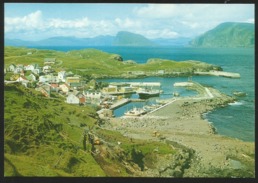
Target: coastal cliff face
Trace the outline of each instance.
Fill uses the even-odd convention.
[[[254,47],[254,40],[255,42],[254,35],[254,24],[248,23],[238,23],[226,22],[228,23],[223,23],[219,25],[213,29],[196,38],[190,42],[190,45],[194,47]]]

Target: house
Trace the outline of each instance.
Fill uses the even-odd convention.
[[[80,83],[80,77],[68,77],[66,78],[66,82],[69,86],[70,84],[71,83]]]
[[[67,94],[69,92],[70,88],[67,84],[63,84],[59,85],[59,87],[63,93]]]
[[[38,68],[32,70],[33,73],[39,75],[41,72],[42,74],[42,68],[38,67]]]
[[[29,71],[27,70],[33,71],[33,70],[38,68],[39,67],[38,64],[29,64],[31,65],[26,65],[24,66],[24,70]]]
[[[8,68],[8,71],[13,72],[14,72],[15,68],[16,70],[16,65],[15,64],[11,64]]]
[[[58,92],[59,91],[59,87],[58,83],[51,83],[50,86],[51,87],[50,90],[53,91]]]
[[[54,64],[56,62],[56,58],[45,58],[44,60],[44,64]]]
[[[66,97],[66,102],[70,104],[85,104],[86,100],[85,96],[80,92],[76,91],[73,92],[68,94],[67,99]]]
[[[51,71],[51,66],[49,65],[45,65],[47,66],[43,66],[43,72],[46,73],[50,73]]]
[[[57,82],[58,80],[57,81],[57,76],[49,75],[42,75],[44,76],[39,76],[39,82],[43,82],[41,83],[48,82]]]
[[[41,92],[45,97],[50,97],[51,91],[51,86],[49,84],[45,83],[41,84],[37,89],[36,87],[36,90]]]
[[[18,64],[20,65],[17,65],[13,72],[16,74],[20,73],[24,71],[24,68],[22,64]]]
[[[59,81],[64,82],[65,82],[66,76],[66,72],[65,71],[61,71],[59,72],[58,73],[58,77]]]
[[[80,99],[73,93],[72,93],[68,94],[68,95],[66,99],[66,102],[70,104],[79,104],[80,103]]]
[[[24,76],[20,76],[16,81],[20,82],[20,83],[26,87],[27,87],[27,86],[29,82],[29,80],[27,80]]]

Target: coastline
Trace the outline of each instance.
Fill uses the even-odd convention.
[[[162,141],[166,143],[176,144],[194,152],[194,157],[191,161],[191,167],[184,169],[184,177],[203,177],[207,176],[207,170],[212,168],[223,172],[239,170],[248,172],[250,176],[254,175],[254,158],[252,157],[254,152],[254,142],[246,142],[217,134],[215,128],[207,119],[203,118],[203,114],[219,107],[224,107],[234,100],[234,98],[221,93],[217,90],[213,88],[206,89],[213,95],[208,97],[207,93],[192,97],[184,97],[180,98],[160,109],[150,114],[139,117],[130,117],[110,118],[108,124],[104,125],[104,128],[111,130],[118,131],[125,136],[134,139],[143,139],[149,141]],[[155,176],[152,171],[149,175]],[[148,170],[145,175],[149,176]]]

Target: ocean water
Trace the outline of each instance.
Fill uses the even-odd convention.
[[[178,61],[191,60],[197,60],[221,66],[224,71],[240,73],[241,77],[240,79],[236,79],[212,76],[193,76],[193,80],[202,84],[214,87],[224,93],[231,95],[233,91],[242,91],[247,93],[247,96],[238,98],[237,102],[229,105],[223,108],[219,108],[204,115],[207,120],[213,124],[219,134],[236,138],[246,141],[254,141],[255,137],[255,92],[254,88],[255,62],[255,53],[253,48],[200,48],[178,47],[143,47],[139,48],[131,47],[93,47],[95,48],[107,52],[120,54],[124,60],[134,60],[138,63],[145,63],[150,58],[160,58]],[[174,82],[187,81],[187,77],[168,78],[154,77],[148,77],[150,78],[136,79],[106,79],[101,81],[113,82],[114,81],[126,82],[125,81],[161,82],[163,93],[159,98],[167,98],[172,97],[173,92],[179,92],[181,96],[195,95],[196,93],[192,91],[188,91],[183,88],[173,87]],[[152,99],[146,103],[134,103],[128,104],[114,111],[116,116],[121,116],[125,111],[130,109],[133,107],[141,107],[146,104],[153,103],[155,99]],[[83,49],[82,47],[37,47],[40,49],[50,49],[64,51]]]

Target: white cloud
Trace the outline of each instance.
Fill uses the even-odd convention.
[[[118,27],[122,29],[126,29],[133,28],[133,29],[142,27],[144,25],[141,21],[134,19],[126,18],[122,20],[123,19],[117,18],[114,21],[114,22]]]
[[[6,17],[4,21],[5,21],[5,32],[16,31],[24,30],[41,29],[43,26],[42,16],[42,12],[41,11],[37,11],[23,17],[18,17],[12,18]]]
[[[110,17],[99,16],[85,12],[85,14],[80,14],[80,18],[63,18],[61,17],[57,18],[51,17],[47,13],[44,17],[42,12],[38,10],[22,17],[5,17],[5,36],[16,37],[20,39],[30,36],[33,39],[43,39],[48,37],[59,36],[93,37],[101,35],[114,35],[119,31],[126,31],[141,34],[148,38],[174,38],[182,36],[189,37],[193,37],[213,28],[223,22],[231,21],[232,22],[249,22],[254,23],[254,5],[246,5],[232,4],[228,5],[222,4],[144,4],[137,4],[131,14],[120,16],[115,12],[110,12]],[[68,11],[64,13],[72,13],[76,16],[76,12],[70,12]]]
[[[88,26],[89,26],[90,23],[87,17],[83,17],[85,18],[72,20],[55,19],[50,19],[50,20],[47,26],[50,28],[84,28]]]

